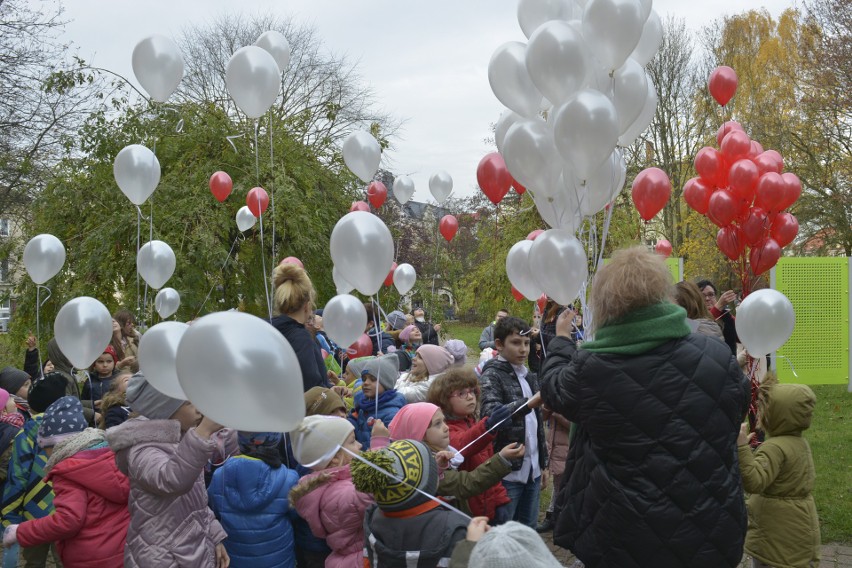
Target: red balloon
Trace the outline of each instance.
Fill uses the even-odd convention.
[[[717,234],[716,242],[721,252],[727,257],[732,260],[737,260],[745,249],[745,243],[742,237],[741,230],[733,225],[720,228]]]
[[[736,73],[731,67],[725,66],[718,66],[711,74],[709,78],[708,85],[709,92],[720,106],[725,106],[735,94],[738,84],[738,79]]]
[[[752,140],[750,145],[750,149],[748,157],[752,159],[764,152],[764,150],[762,146],[759,142]]]
[[[656,167],[652,167],[641,171],[634,180],[632,186],[632,199],[642,218],[647,222],[663,209],[670,197],[672,188],[670,180],[664,171]]]
[[[741,224],[742,233],[745,241],[749,246],[753,246],[767,237],[767,231],[770,225],[767,217],[767,213],[760,207],[751,207],[748,218]]]
[[[792,171],[781,174],[784,185],[783,197],[779,206],[779,210],[783,210],[786,209],[795,203],[801,194],[802,188],[800,179]]]
[[[446,215],[440,220],[439,227],[441,235],[449,242],[451,241],[456,234],[459,226],[456,217],[452,215]]]
[[[362,201],[356,201],[352,203],[350,208],[350,212],[359,211],[370,212],[370,207],[366,202]]]
[[[755,275],[759,275],[775,266],[781,255],[781,248],[777,242],[772,238],[768,238],[755,245],[751,250],[749,260],[752,271]]]
[[[751,147],[751,141],[746,133],[742,131],[733,131],[726,135],[720,146],[721,152],[729,162],[732,162],[747,157]]]
[[[720,147],[725,136],[731,132],[735,131],[740,131],[744,132],[744,128],[736,121],[731,120],[722,124],[717,131],[716,138],[718,144]]]
[[[220,202],[223,202],[230,194],[233,188],[233,183],[231,178],[225,171],[217,171],[210,177],[209,184],[210,190],[215,198]]]
[[[713,223],[720,227],[726,227],[735,219],[740,210],[740,204],[737,199],[733,194],[725,190],[718,190],[714,192],[709,201],[708,211],[707,215]]]
[[[770,172],[781,173],[783,169],[783,160],[777,152],[769,150],[771,151],[764,151],[752,159],[762,175]]]
[[[540,314],[544,314],[544,310],[548,299],[546,294],[542,293],[540,297],[538,299],[536,303]]]
[[[511,290],[512,295],[517,302],[521,302],[524,298],[523,294],[519,291],[513,286],[512,285]]]
[[[522,195],[526,192],[526,188],[518,182],[517,181],[513,179],[512,184],[512,186],[515,190],[518,195]]]
[[[488,154],[482,158],[477,167],[476,175],[478,183],[483,192],[493,204],[498,205],[508,192],[511,187],[514,180],[508,170],[502,155],[497,152],[493,152]]]
[[[782,248],[793,242],[799,231],[799,225],[796,217],[789,213],[785,212],[777,215],[771,227],[771,236],[778,244]]]
[[[710,147],[703,147],[696,155],[694,162],[694,166],[696,171],[705,183],[711,186],[725,187],[723,171],[724,163],[722,154],[714,148]]]
[[[391,286],[393,283],[394,273],[397,267],[398,266],[396,262],[393,262],[390,270],[387,276],[384,281],[384,285],[387,286]]]
[[[367,192],[368,199],[374,208],[378,209],[385,203],[387,196],[387,187],[380,181],[374,181],[369,184]]]
[[[740,198],[750,203],[753,200],[756,186],[760,176],[757,166],[750,159],[739,159],[729,168],[729,187],[730,191]]]
[[[755,205],[769,212],[778,212],[781,204],[784,198],[785,184],[784,180],[780,174],[773,172],[769,172],[761,176],[757,184],[756,190]]]
[[[265,212],[269,204],[269,197],[266,191],[261,187],[255,187],[248,192],[246,199],[246,204],[252,214],[258,218]]]
[[[686,202],[693,210],[703,215],[707,213],[710,198],[714,191],[714,189],[706,184],[701,178],[695,177],[687,181],[683,189],[683,195]]]
[[[671,255],[673,250],[672,245],[667,239],[661,239],[656,242],[655,248],[655,252],[661,255],[665,258],[667,258]]]
[[[373,350],[373,346],[369,337],[365,332],[346,350],[350,360],[362,357],[372,356]]]
[[[527,235],[526,240],[529,240],[534,241],[538,236],[544,232],[544,230],[540,229],[538,229],[531,232]]]
[[[301,260],[296,257],[292,256],[288,256],[280,261],[279,265],[288,264],[293,264],[298,266],[304,269],[304,266]]]

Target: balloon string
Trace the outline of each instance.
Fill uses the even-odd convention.
[[[263,214],[261,214],[259,218],[261,245],[261,254],[263,275],[264,287],[269,319],[271,322],[272,316],[271,301],[270,297],[267,270],[265,262],[265,254],[263,254],[264,248]],[[260,198],[258,194],[258,209],[260,212]]]
[[[381,347],[381,330],[380,330],[376,310],[372,310],[374,327],[374,331],[376,334],[376,338],[377,352],[379,352]],[[376,378],[377,383],[375,401],[375,416],[378,417],[379,409],[379,400],[378,385],[380,384],[381,366],[377,366],[379,375]],[[378,293],[370,297],[373,301],[376,308],[377,307],[379,312],[381,312],[381,307],[378,298]]]
[[[275,208],[275,195],[274,184],[275,180],[274,169],[273,131],[273,115],[271,107],[269,113],[269,123],[268,128],[270,155],[270,180],[269,184],[270,188],[271,203],[272,215],[272,233],[271,240],[272,260],[274,264],[277,261],[276,248],[276,231]]]
[[[40,308],[42,304],[40,298],[40,293],[41,285],[37,285],[37,292],[36,315],[37,319],[36,332],[36,336],[37,348],[39,364],[39,369],[42,370],[41,352],[38,348],[40,345]]]
[[[792,362],[789,357],[776,353],[776,358],[780,358],[785,360],[790,367],[794,377],[798,378],[798,375],[794,367]]]
[[[228,254],[219,272],[223,272],[233,252],[238,240],[245,240],[244,234],[239,233],[235,238],[230,249]],[[196,319],[198,317],[212,293],[213,290],[217,284],[213,284],[207,294],[204,300],[195,315],[192,319]]]
[[[138,266],[138,258],[140,249],[141,233],[141,222],[142,216],[140,206],[135,206],[137,210],[137,221],[136,258],[137,259],[136,266],[136,278],[137,296],[136,315],[140,316],[140,302],[141,298],[140,287],[140,278]]]
[[[439,247],[440,243],[439,238],[439,223],[436,227],[435,234],[435,241],[436,245],[435,250],[435,258],[431,286],[431,291],[429,311],[429,323],[431,323],[434,307],[435,281],[437,273],[438,267]],[[436,207],[436,213],[438,212]]]
[[[254,137],[255,158],[256,172],[257,185],[260,186],[259,161],[258,135],[259,124],[258,120],[255,120]],[[260,211],[260,209],[257,210]]]
[[[226,136],[226,139],[233,149],[235,153],[239,153],[237,148],[233,140],[237,138],[245,137],[245,133],[241,133],[234,135]]]
[[[488,435],[493,431],[501,426],[505,421],[512,419],[513,416],[528,406],[529,402],[528,398],[523,404],[513,411],[510,415],[491,427],[479,436],[462,448],[456,451],[456,456],[462,455],[463,452],[475,444],[484,437]]]

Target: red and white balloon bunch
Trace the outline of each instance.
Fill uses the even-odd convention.
[[[719,227],[716,240],[719,248],[729,259],[742,261],[744,278],[747,259],[753,275],[757,276],[772,268],[781,257],[781,249],[791,243],[798,233],[799,225],[795,217],[786,210],[796,202],[802,191],[801,181],[793,172],[783,172],[784,162],[780,153],[774,150],[764,150],[760,143],[750,139],[740,124],[735,121],[726,121],[717,131],[718,148],[704,147],[695,155],[694,165],[698,176],[687,181],[683,189],[683,196],[688,206],[708,218]],[[736,88],[736,76],[730,68],[720,68],[729,80],[723,83],[724,90],[712,79],[719,76],[718,69],[711,76],[710,87],[711,93],[721,105],[732,97],[731,84]]]
[[[551,227],[574,232],[582,219],[603,209],[623,187],[626,168],[618,146],[629,146],[651,122],[657,105],[656,89],[643,68],[658,50],[663,35],[659,17],[651,8],[651,0],[519,0],[518,21],[529,42],[507,42],[493,53],[488,69],[489,81],[495,95],[508,109],[500,116],[495,131],[496,144],[510,175],[494,174],[500,164],[492,158],[480,165],[480,184],[492,202],[499,202],[513,179],[531,191],[540,214]]]

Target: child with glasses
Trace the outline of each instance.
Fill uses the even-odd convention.
[[[479,381],[471,368],[453,368],[446,372],[433,383],[429,391],[429,401],[443,410],[449,430],[450,446],[459,450],[464,459],[459,467],[459,471],[472,471],[489,460],[494,455],[493,444],[497,431],[510,425],[511,405],[500,406],[488,417],[480,417],[480,398]],[[509,520],[507,504],[511,501],[502,483],[496,483],[483,493],[469,498],[467,504],[474,516],[487,516],[492,524],[501,524]]]

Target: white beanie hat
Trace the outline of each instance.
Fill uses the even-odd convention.
[[[296,460],[305,467],[315,470],[324,470],[335,456],[346,439],[354,430],[354,426],[346,419],[334,416],[314,415],[306,417],[296,429],[290,432],[291,441]]]
[[[538,568],[561,568],[562,566],[550,551],[542,539],[534,529],[517,522],[511,521],[504,524],[490,529],[474,546],[468,564],[469,568],[515,568],[519,566],[534,566]]]

